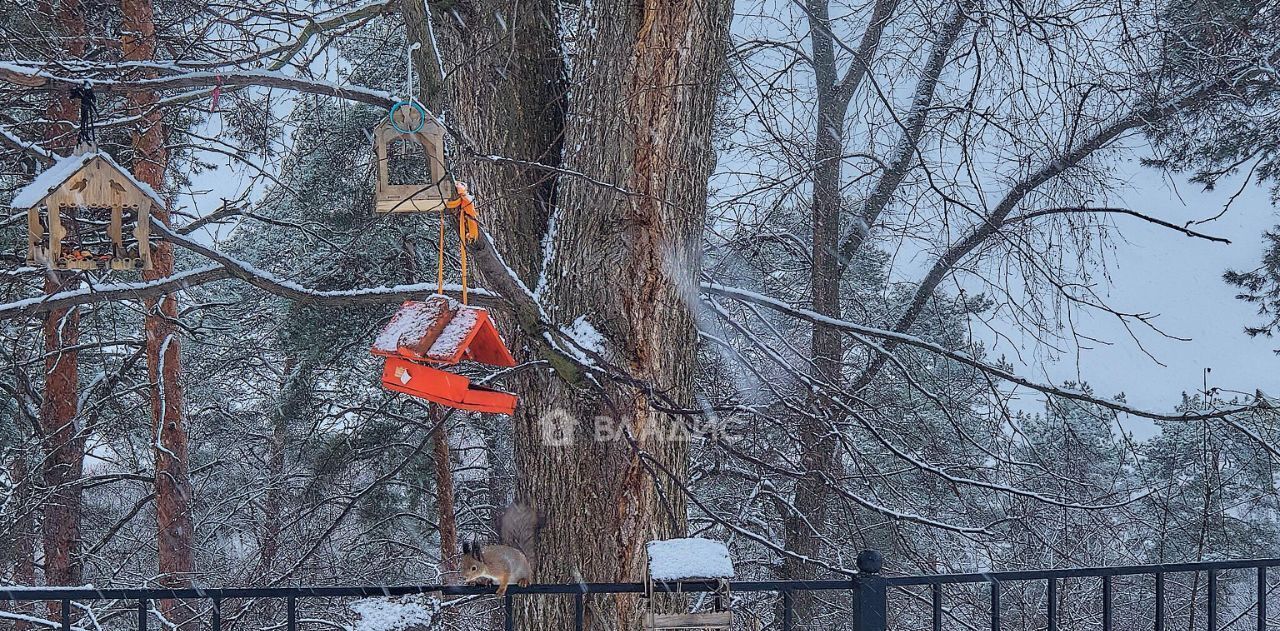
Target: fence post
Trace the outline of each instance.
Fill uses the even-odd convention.
[[[883,563],[882,555],[876,550],[862,550],[856,560],[859,573],[854,582],[854,620],[853,631],[887,631],[887,583],[880,573]]]

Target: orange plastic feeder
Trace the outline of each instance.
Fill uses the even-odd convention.
[[[516,363],[498,333],[485,309],[461,304],[445,296],[437,295],[423,301],[406,301],[375,340],[371,353],[387,358],[381,379],[385,388],[425,399],[449,407],[486,413],[513,414],[519,399],[513,394],[472,384],[469,378],[430,365],[451,366],[467,360],[499,367],[514,367]]]

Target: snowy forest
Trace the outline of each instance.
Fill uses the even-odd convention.
[[[859,550],[881,551],[886,576],[1280,557],[1280,402],[1276,363],[1252,367],[1253,382],[1214,387],[1209,377],[1169,385],[1155,406],[1091,385],[1098,364],[1082,359],[1070,380],[1014,357],[1002,339],[1017,338],[1052,360],[1071,363],[1088,346],[1186,342],[1144,303],[1112,291],[1115,257],[1154,232],[1226,249],[1215,219],[1246,214],[1271,227],[1280,179],[1280,3],[1275,0],[236,0],[4,0],[0,6],[0,591],[10,586],[189,587],[461,584],[464,543],[498,540],[497,514],[512,503],[535,508],[542,523],[529,559],[536,584],[642,581],[647,541],[695,535],[727,543],[740,580],[817,580],[855,577]],[[440,292],[486,309],[515,366],[453,365],[474,384],[518,396],[512,415],[456,410],[382,387],[383,358],[369,351],[401,304]],[[88,140],[154,203],[137,269],[59,267],[32,255],[31,182],[56,176]],[[380,180],[374,132],[401,103],[420,108],[441,136],[447,179],[467,183],[479,228],[472,244],[457,206],[425,212],[375,212]],[[299,605],[300,629],[501,629],[498,598],[374,600],[309,599]],[[1245,267],[1205,262],[1251,316],[1226,318],[1213,303],[1199,312],[1246,345],[1280,347],[1280,226],[1247,237],[1259,254]],[[1231,192],[1187,223],[1153,200],[1122,194],[1136,170],[1190,189]],[[1055,593],[1064,629],[1098,628],[1098,579],[1064,581]],[[1169,576],[1169,628],[1204,629],[1204,575]],[[794,629],[848,628],[848,594],[797,594]],[[1006,629],[1044,629],[1044,583],[1008,586],[1001,601]],[[572,599],[515,597],[517,629],[573,629]],[[246,598],[222,603],[223,629],[283,629],[281,602]],[[947,591],[946,629],[984,629],[989,615],[985,591],[960,585]],[[1250,628],[1251,571],[1217,576],[1224,628]],[[76,602],[75,629],[136,629],[136,602]],[[0,602],[0,629],[62,628],[57,603]],[[736,629],[782,629],[776,594],[734,594]],[[207,603],[157,599],[148,615],[160,629],[209,629]],[[588,629],[637,629],[639,598],[589,598]],[[1150,628],[1151,589],[1116,579],[1116,628]],[[905,589],[891,594],[890,629],[928,628],[929,595]],[[435,173],[398,140],[397,183]],[[1125,334],[1101,341],[1081,322],[1111,321]],[[1175,246],[1143,254],[1170,262],[1186,254]],[[426,613],[387,623],[386,606]],[[1133,369],[1123,391],[1153,378]]]

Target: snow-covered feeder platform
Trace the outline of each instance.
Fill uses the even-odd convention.
[[[660,541],[652,541],[647,544],[649,578],[654,581],[668,582],[698,580],[732,579],[735,574],[728,547],[723,542],[702,538],[680,538]]]

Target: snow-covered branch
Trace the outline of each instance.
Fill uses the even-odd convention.
[[[231,256],[183,237],[153,217],[150,228],[164,239],[216,262],[231,276],[269,293],[303,304],[312,304],[330,306],[352,306],[362,304],[387,304],[422,297],[436,290],[436,283],[421,283],[349,290],[318,290],[306,287],[294,281],[282,278]],[[483,288],[468,289],[468,295],[476,297],[479,302],[491,301],[495,297],[493,293]],[[443,289],[447,293],[460,293],[462,288],[456,284],[446,284]]]
[[[221,280],[238,279],[266,292],[302,304],[336,307],[377,304],[394,304],[411,299],[420,299],[436,290],[436,283],[419,283],[345,290],[316,290],[277,276],[250,264],[187,239],[154,220],[152,229],[174,243],[205,256],[216,263],[150,281],[103,284],[34,297],[0,305],[0,321],[41,314],[74,306],[126,300],[142,300]],[[494,294],[483,288],[470,288],[467,293],[482,303],[493,301]],[[450,294],[461,294],[461,285],[445,284],[444,291]]]
[[[918,337],[891,330],[865,326],[852,322],[822,315],[811,310],[792,306],[784,302],[756,292],[712,282],[702,283],[702,290],[707,293],[763,306],[789,316],[852,333],[924,350],[982,371],[1004,381],[1053,396],[1097,405],[1114,411],[1152,420],[1189,421],[1214,419],[1255,409],[1254,405],[1236,406],[1208,412],[1164,413],[1139,409],[1116,401],[1094,397],[1080,390],[1040,383],[984,362],[967,353],[956,351]],[[892,353],[887,347],[876,346],[873,350],[882,357]]]
[[[354,85],[344,85],[324,80],[303,78],[268,69],[229,69],[213,71],[184,72],[181,68],[171,67],[173,73],[158,77],[127,80],[104,78],[92,78],[95,89],[122,92],[199,88],[221,85],[233,87],[253,86],[286,89],[304,93],[326,95],[389,109],[396,101],[390,93]],[[35,65],[5,62],[0,62],[0,80],[31,88],[50,88],[69,89],[82,83],[86,78],[64,76]]]
[[[42,163],[48,165],[54,163],[57,159],[53,153],[36,143],[22,138],[15,133],[5,125],[0,125],[0,143],[23,152],[34,157]]]
[[[229,271],[217,264],[189,270],[156,280],[127,283],[102,284],[38,296],[0,305],[0,321],[37,315],[75,306],[117,301],[146,299],[214,281],[232,277]]]

